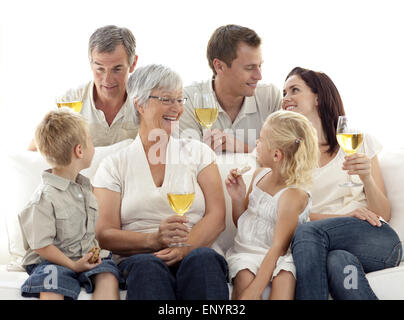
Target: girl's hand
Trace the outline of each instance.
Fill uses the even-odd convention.
[[[232,200],[237,200],[244,201],[246,193],[246,186],[244,181],[242,177],[238,174],[237,169],[232,169],[226,179],[225,182],[226,187],[229,194]]]
[[[78,273],[89,270],[97,266],[101,263],[101,258],[99,257],[97,261],[95,263],[91,264],[88,260],[92,257],[93,253],[91,252],[88,253],[78,260],[74,262],[72,269],[74,272]]]
[[[359,219],[368,221],[371,225],[379,227],[382,225],[379,219],[379,216],[377,215],[373,212],[364,207],[363,208],[359,208],[347,214],[346,215],[346,216],[355,217]]]
[[[348,170],[348,174],[351,175],[358,175],[362,181],[363,182],[371,177],[371,159],[370,159],[364,154],[359,153],[355,153],[355,154],[345,156],[345,161],[344,161],[342,169],[344,170]]]
[[[157,237],[159,244],[159,249],[168,247],[169,244],[180,242],[186,242],[188,239],[188,232],[189,234],[188,228],[184,223],[188,222],[188,220],[185,216],[173,215],[162,221],[161,221],[157,235]]]
[[[172,247],[170,248],[166,248],[154,253],[155,256],[160,259],[168,265],[166,266],[171,266],[183,260],[184,256],[185,258],[187,248],[183,247]]]

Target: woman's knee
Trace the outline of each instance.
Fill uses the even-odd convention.
[[[136,254],[129,257],[121,263],[120,268],[125,278],[131,278],[135,275],[140,275],[140,276],[158,272],[167,272],[168,268],[163,261],[156,257],[152,254]]]
[[[327,259],[327,270],[346,268],[346,266],[358,266],[360,263],[358,259],[354,255],[349,252],[345,250],[333,250],[328,252]]]
[[[193,250],[184,258],[183,262],[186,264],[195,264],[197,265],[203,263],[201,264],[221,263],[225,262],[223,257],[214,251],[213,249],[205,247],[201,247]]]
[[[299,225],[296,229],[291,243],[292,247],[300,242],[309,242],[318,243],[318,238],[323,236],[323,232],[312,223],[310,222],[303,224]]]

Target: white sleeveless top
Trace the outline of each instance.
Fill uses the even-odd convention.
[[[263,177],[271,171],[270,167],[260,171],[254,180],[252,190],[249,196],[249,204],[247,210],[238,218],[238,227],[236,236],[234,240],[234,245],[227,251],[226,256],[229,268],[229,278],[230,280],[241,270],[246,268],[256,274],[260,266],[262,261],[272,244],[272,240],[274,235],[278,211],[278,200],[285,190],[296,187],[292,186],[284,188],[272,196],[260,189],[257,184]],[[311,196],[308,192],[309,200],[305,208],[300,214],[298,220],[298,224],[302,224],[308,221],[311,207]]]

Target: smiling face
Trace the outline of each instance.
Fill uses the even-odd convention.
[[[260,46],[256,47],[250,46],[243,42],[240,42],[237,50],[237,58],[233,60],[230,67],[223,62],[220,63],[220,67],[217,71],[218,75],[223,81],[230,92],[235,96],[253,96],[259,80],[262,79],[261,69],[262,61],[262,55]]]
[[[94,83],[96,87],[97,95],[106,100],[117,99],[123,99],[126,92],[126,85],[129,73],[131,73],[134,69],[137,61],[137,57],[135,57],[133,64],[129,65],[127,53],[123,45],[118,45],[113,52],[100,52],[93,50],[91,54],[91,67],[94,78]]]
[[[141,126],[145,127],[149,130],[156,129],[163,129],[169,136],[171,133],[173,128],[176,124],[183,112],[183,105],[177,102],[168,104],[169,105],[165,104],[156,98],[149,98],[145,105],[146,106],[142,106],[136,105],[137,110],[138,110],[141,117]],[[171,91],[154,89],[151,92],[150,96],[172,99],[183,99],[182,89]]]
[[[282,109],[297,112],[304,115],[309,118],[317,115],[318,100],[316,94],[312,92],[310,88],[300,76],[296,75],[292,75],[286,80],[283,91]]]

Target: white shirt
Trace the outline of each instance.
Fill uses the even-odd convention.
[[[249,97],[245,97],[239,113],[233,123],[229,116],[217,101],[217,98],[212,86],[212,80],[202,82],[193,84],[184,88],[184,96],[188,99],[184,106],[184,111],[179,121],[179,126],[181,137],[188,137],[199,138],[202,142],[203,128],[195,118],[194,109],[197,102],[194,97],[195,93],[210,92],[218,105],[219,111],[218,117],[211,129],[217,128],[231,134],[237,139],[249,145],[255,146],[256,139],[258,139],[261,129],[265,120],[271,113],[280,109],[282,100],[280,92],[273,84],[259,84],[256,89],[254,96]],[[190,133],[187,129],[193,129],[194,133]],[[187,130],[187,134],[183,134],[184,130]]]
[[[340,187],[339,184],[346,182],[348,178],[347,171],[342,170],[345,154],[341,147],[334,159],[324,166],[313,170],[313,183],[310,189],[312,195],[313,203],[311,212],[325,214],[344,214],[359,208],[367,206],[366,198],[363,187]],[[373,158],[382,148],[379,142],[372,136],[365,134],[363,143],[357,152],[366,154],[368,158]],[[359,176],[353,174],[352,179],[355,182],[361,182]]]
[[[94,86],[94,82],[90,80],[90,82],[77,88],[68,90],[65,94],[57,99],[59,101],[82,101],[82,109],[80,113],[88,120],[89,124],[90,133],[92,137],[94,146],[105,146],[113,144],[126,139],[133,139],[136,137],[138,130],[137,120],[133,103],[129,97],[129,95],[109,127],[103,111],[95,108],[94,97],[93,99]]]
[[[216,155],[208,146],[196,140],[170,138],[165,159],[166,167],[163,184],[160,188],[155,185],[141,140],[139,135],[131,145],[104,159],[98,169],[94,181],[94,187],[106,188],[113,191],[121,193],[121,229],[144,233],[157,232],[161,221],[175,214],[170,206],[167,198],[168,184],[167,177],[175,170],[183,170],[184,166],[188,165],[196,180],[198,174],[207,166],[216,160]],[[194,203],[185,214],[190,222],[186,225],[190,228],[198,222],[205,213],[205,199],[202,191],[196,182]]]

